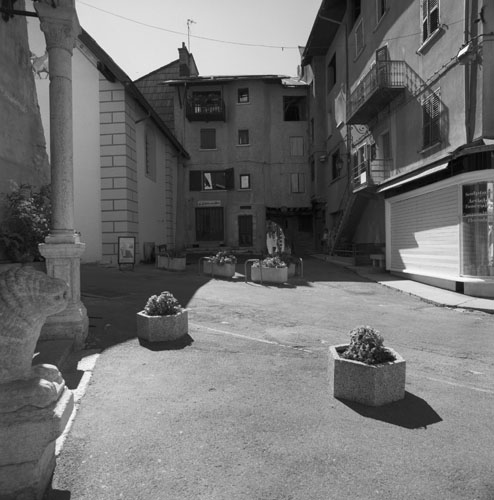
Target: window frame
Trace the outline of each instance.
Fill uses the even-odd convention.
[[[356,23],[354,34],[355,38],[355,58],[356,60],[363,51],[365,47],[364,31],[364,27],[363,18],[359,18],[361,19]],[[359,47],[359,37],[360,39],[361,44]],[[360,33],[360,38],[359,36]]]
[[[237,104],[249,104],[250,102],[250,95],[249,88],[247,87],[242,87],[237,89]],[[244,97],[242,97],[242,90],[245,97],[246,94],[246,100],[242,100]]]
[[[421,105],[422,107],[422,147],[424,151],[442,142],[441,131],[441,127],[442,105],[440,95],[440,89],[431,92],[431,94],[423,98]],[[429,128],[429,132],[425,131]]]
[[[336,54],[337,53],[334,53],[333,56],[328,64],[327,68],[327,72],[326,76],[327,80],[327,93],[328,93],[335,87],[337,78]]]
[[[238,129],[238,133],[237,138],[238,142],[237,143],[238,146],[249,146],[250,144],[250,136],[249,129]],[[247,142],[242,142],[242,137],[243,135],[245,140],[246,137]]]
[[[216,129],[214,128],[201,128],[200,131],[200,138],[199,149],[203,151],[208,151],[215,150],[217,149],[216,134]],[[206,147],[207,145],[207,139],[204,134],[207,132],[212,133],[213,133],[214,137],[214,146],[212,147]]]
[[[422,44],[427,44],[428,41],[437,33],[441,26],[440,19],[440,0],[421,0],[421,22]],[[434,11],[436,11],[435,17],[438,19],[433,19]],[[431,23],[434,21],[433,29],[431,29]]]
[[[239,190],[250,190],[252,189],[251,184],[251,174],[247,173],[248,174],[244,173],[243,174],[239,174]],[[243,185],[243,180],[246,179],[247,179],[247,185],[245,188]]]
[[[308,107],[307,97],[300,95],[283,95],[283,121],[294,121],[298,122],[303,121],[307,121]]]
[[[290,176],[290,192],[293,194],[303,194],[307,191],[306,190],[305,174],[303,173],[297,172],[299,173],[291,173]]]
[[[376,0],[376,26],[380,23],[386,13],[388,9],[388,0]]]

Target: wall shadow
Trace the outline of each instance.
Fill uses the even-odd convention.
[[[403,400],[395,402],[379,407],[373,407],[337,398],[338,400],[354,411],[365,417],[370,418],[409,429],[424,429],[431,425],[441,422],[443,420],[432,407],[424,400],[407,391]]]
[[[155,342],[151,342],[147,340],[139,338],[139,344],[143,347],[151,351],[159,351],[181,350],[191,345],[194,341],[190,335],[187,334],[179,339],[168,341]]]

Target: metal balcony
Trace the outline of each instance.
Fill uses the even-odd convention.
[[[197,99],[189,98],[186,104],[186,116],[189,121],[203,121],[207,122],[214,121],[225,121],[226,117],[226,109],[224,101],[222,99],[206,102]]]
[[[391,174],[393,163],[393,159],[374,159],[372,160],[366,160],[355,166],[354,165],[352,178],[353,186],[353,192],[359,191],[365,189],[373,188],[381,184],[389,178]]]
[[[406,88],[410,86],[413,74],[408,64],[404,61],[377,61],[351,94],[349,105],[349,113],[348,124],[367,124],[373,118],[388,104],[394,99],[405,91]]]

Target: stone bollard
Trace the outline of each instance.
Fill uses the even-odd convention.
[[[32,365],[33,355],[40,332],[47,316],[61,312],[67,305],[67,285],[64,281],[51,277],[30,267],[14,267],[0,275],[0,492],[0,500],[16,499],[31,500],[40,500],[50,480],[55,464],[55,441],[62,433],[73,411],[73,396],[56,367],[51,365]]]

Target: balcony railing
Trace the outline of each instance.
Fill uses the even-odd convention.
[[[220,98],[213,101],[204,101],[199,99],[189,98],[186,104],[186,116],[189,121],[225,121],[226,113],[225,102]]]
[[[405,61],[378,61],[369,71],[351,94],[349,105],[349,124],[366,124],[391,101],[403,92],[411,83],[413,73],[408,65]]]
[[[393,164],[393,159],[374,159],[372,160],[366,160],[354,166],[353,171],[353,191],[355,191],[380,185],[381,184],[390,177]]]

